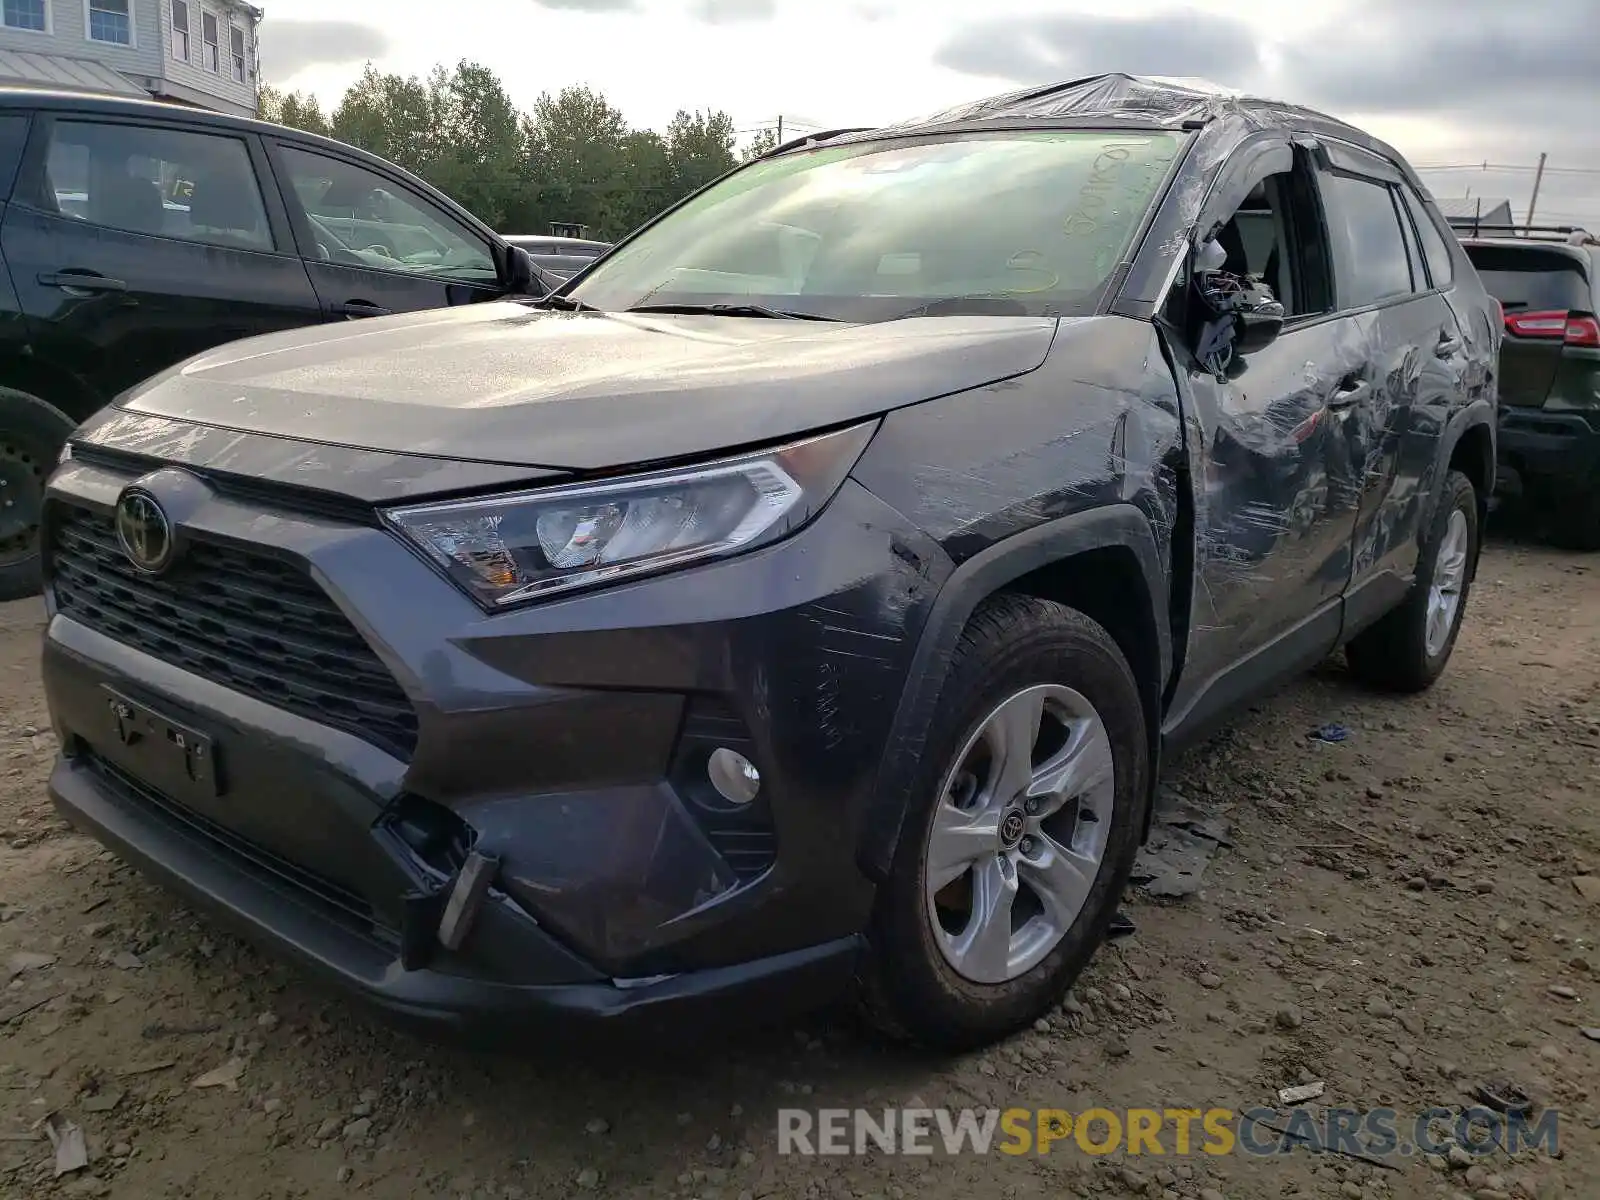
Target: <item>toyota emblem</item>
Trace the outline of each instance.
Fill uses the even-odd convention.
[[[174,558],[176,546],[170,521],[155,497],[141,488],[133,487],[124,491],[118,501],[115,523],[118,540],[123,552],[134,567],[145,574],[159,574],[170,566]]]

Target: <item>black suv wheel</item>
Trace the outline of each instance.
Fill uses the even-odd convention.
[[[39,536],[45,481],[75,423],[66,415],[33,395],[0,386],[0,602],[34,594],[39,588]]]
[[[1429,687],[1443,670],[1453,650],[1463,618],[1477,560],[1480,533],[1476,490],[1466,475],[1452,469],[1445,480],[1443,493],[1422,547],[1416,579],[1407,600],[1346,646],[1346,659],[1353,673],[1366,684],[1397,692],[1417,692]]]
[[[952,1050],[985,1044],[1031,1023],[1060,1000],[1099,945],[1129,875],[1143,826],[1148,760],[1144,717],[1136,681],[1118,646],[1103,628],[1079,612],[1027,596],[1001,596],[982,607],[964,633],[943,691],[915,797],[871,930],[864,991],[870,1018],[891,1034]]]

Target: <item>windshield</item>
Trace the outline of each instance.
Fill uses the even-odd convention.
[[[569,294],[578,301],[602,310],[681,305],[737,304],[850,321],[883,320],[920,312],[1072,315],[1092,310],[1178,154],[1180,134],[1095,131],[1012,131],[825,147],[760,161],[715,185],[616,250],[584,276]]]

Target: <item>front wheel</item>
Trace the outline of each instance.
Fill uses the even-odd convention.
[[[1144,823],[1150,759],[1143,710],[1135,678],[1116,643],[1101,626],[1075,610],[1027,596],[999,596],[984,604],[965,630],[943,690],[889,878],[878,894],[862,981],[867,1016],[888,1033],[951,1051],[983,1045],[1023,1028],[1061,1001],[1102,940],[1131,870]]]
[[[45,482],[75,424],[66,414],[32,395],[0,386],[0,602],[36,594],[40,585],[39,537]]]
[[[1423,542],[1416,579],[1405,600],[1346,646],[1346,661],[1355,676],[1371,686],[1397,692],[1418,692],[1432,685],[1449,660],[1463,620],[1477,557],[1480,534],[1476,491],[1468,476],[1453,469],[1446,477],[1440,503]]]

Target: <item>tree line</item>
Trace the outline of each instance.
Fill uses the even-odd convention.
[[[263,87],[259,107],[261,118],[350,143],[398,164],[427,180],[502,233],[545,233],[555,221],[587,224],[591,236],[613,241],[685,195],[731,169],[740,158],[734,122],[725,111],[679,111],[664,132],[634,128],[600,93],[584,86],[541,95],[528,113],[519,110],[492,69],[464,60],[451,69],[437,66],[426,78],[379,72],[371,63],[329,114],[312,95]],[[765,130],[743,150],[745,159],[772,147],[777,137]]]

